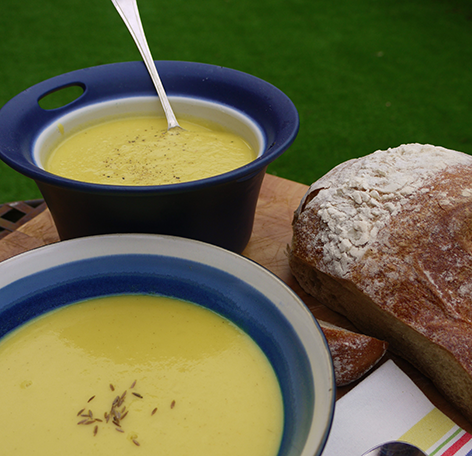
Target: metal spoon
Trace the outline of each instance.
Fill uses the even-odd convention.
[[[151,54],[144,32],[140,18],[136,0],[111,0],[126,25],[136,44],[140,52],[149,73],[156,89],[166,117],[168,125],[168,130],[178,127],[181,128],[177,121],[166,94],[153,60]]]
[[[427,456],[424,452],[415,446],[404,442],[393,441],[384,443],[366,452],[361,456]]]

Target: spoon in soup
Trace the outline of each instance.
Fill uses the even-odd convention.
[[[157,92],[167,120],[168,130],[175,128],[181,128],[175,116],[163,86],[151,54],[144,32],[138,9],[136,0],[112,0],[112,2],[127,27],[135,42],[147,68]]]

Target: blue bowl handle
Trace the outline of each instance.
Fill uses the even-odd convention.
[[[141,87],[138,91],[145,95],[157,95],[151,80],[147,75],[144,65],[139,63],[134,68],[134,75],[129,75],[129,66],[126,73],[120,70],[120,64],[110,67],[98,77],[96,73],[86,68],[54,77],[36,84],[18,95],[9,102],[16,104],[15,110],[22,107],[27,108],[33,116],[39,115],[43,120],[52,121],[68,112],[93,103],[118,97],[124,97],[128,95],[136,95],[136,86]],[[77,98],[61,107],[50,109],[44,109],[39,104],[40,100],[55,92],[74,86],[80,87],[83,91]]]
[[[52,88],[46,88],[47,90],[43,93],[36,96],[36,103],[40,109],[47,112],[51,111],[60,112],[62,115],[63,110],[67,108],[68,105],[74,103],[74,107],[80,106],[80,101],[87,103],[88,94],[87,85],[81,82],[73,82],[71,83],[66,83],[60,86],[56,86]],[[78,87],[82,89],[82,93],[72,100],[60,106],[53,108],[46,108],[41,106],[41,101],[47,97],[52,94],[71,87]],[[31,94],[34,96],[36,94]],[[36,105],[33,106],[36,108]]]

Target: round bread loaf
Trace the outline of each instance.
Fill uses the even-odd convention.
[[[390,349],[416,365],[472,422],[472,157],[463,153],[429,145],[408,144],[340,164],[311,186],[294,214],[292,243],[289,256],[292,273],[304,289],[327,306],[349,318],[360,331],[388,342]]]

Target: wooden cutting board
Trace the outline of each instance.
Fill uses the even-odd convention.
[[[262,265],[275,274],[296,292],[309,308],[316,318],[350,329],[354,329],[352,325],[343,317],[333,312],[321,304],[314,298],[303,291],[291,274],[287,258],[287,247],[290,243],[292,234],[291,225],[293,214],[308,187],[298,183],[267,174],[264,180],[257,206],[253,233],[250,241],[243,255]],[[59,241],[59,237],[48,209],[44,207],[36,210],[32,217],[9,234],[0,239],[0,261],[29,250]],[[388,354],[384,360],[391,358],[398,364],[423,391],[435,405],[460,426],[472,434],[472,425],[446,401],[430,382],[408,363],[394,355]],[[339,398],[355,386],[355,384],[347,387],[338,388],[337,397]]]

